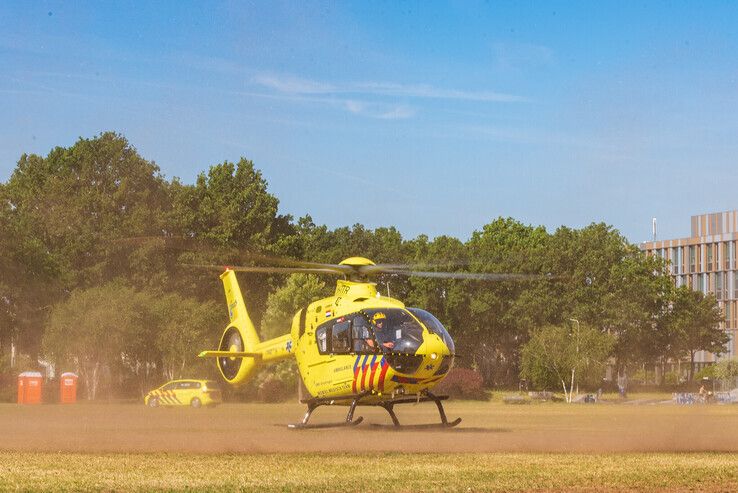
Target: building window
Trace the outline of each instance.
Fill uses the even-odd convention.
[[[730,264],[731,252],[730,254],[731,247],[731,243],[727,242],[724,242],[721,249],[721,255],[723,266],[723,270],[730,270]]]
[[[714,274],[715,280],[715,293],[716,297],[719,301],[723,299],[723,277],[722,272],[718,272]]]
[[[692,273],[696,271],[696,248],[694,245],[689,247],[689,255],[690,273]]]
[[[727,328],[732,328],[731,308],[731,304],[730,302],[726,302],[724,306],[725,314],[725,319]]]
[[[713,270],[713,244],[709,244],[705,247],[707,248],[706,252],[707,261],[706,259],[707,265],[707,269],[706,269],[708,272]]]
[[[671,248],[670,250],[671,270],[672,274],[674,274],[678,273],[678,269],[677,250],[676,248]]]

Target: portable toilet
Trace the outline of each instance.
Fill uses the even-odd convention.
[[[60,382],[59,403],[75,403],[77,399],[77,385],[78,377],[75,373],[69,372],[61,373]]]
[[[22,372],[18,378],[18,404],[37,404],[41,403],[42,397],[42,389],[43,377],[40,372]]]

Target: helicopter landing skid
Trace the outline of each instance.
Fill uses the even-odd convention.
[[[443,428],[451,428],[457,426],[462,420],[459,418],[449,422],[446,415],[441,401],[448,399],[448,396],[437,396],[429,392],[427,392],[418,398],[407,397],[394,399],[377,404],[385,409],[388,413],[393,422],[392,427],[396,429],[420,429]],[[401,425],[394,411],[394,406],[399,404],[424,402],[433,401],[437,406],[442,423],[432,424]],[[385,425],[372,425],[383,427]]]
[[[449,396],[437,396],[429,392],[419,396],[395,398],[384,401],[361,403],[361,399],[370,393],[366,392],[341,399],[331,398],[316,398],[307,400],[308,409],[301,423],[287,425],[291,429],[303,429],[337,427],[357,425],[363,421],[363,417],[353,418],[355,408],[359,405],[378,406],[383,408],[388,412],[393,423],[392,427],[396,429],[416,429],[447,428],[456,427],[461,421],[461,417],[449,422],[446,416],[442,403]],[[433,424],[401,425],[394,411],[394,405],[424,402],[432,401],[436,404],[442,423]],[[314,410],[321,405],[331,405],[341,402],[345,402],[352,398],[345,422],[310,425],[308,422]],[[385,425],[372,425],[376,427]]]
[[[307,400],[308,409],[301,423],[293,424],[289,424],[287,428],[294,429],[313,429],[337,427],[348,426],[355,426],[359,424],[363,421],[363,417],[353,418],[354,412],[361,398],[369,393],[364,393],[353,396],[345,421],[336,423],[324,423],[312,425],[307,424],[314,410],[321,405],[333,405],[339,400],[345,401],[352,397],[342,399],[328,398],[318,398]]]

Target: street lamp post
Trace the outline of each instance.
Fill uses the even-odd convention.
[[[572,368],[571,380],[570,393],[570,397],[569,402],[571,402],[573,398],[572,395],[574,389],[575,373],[575,369],[578,364],[579,342],[579,334],[580,324],[578,320],[574,318],[569,318],[569,321],[576,322],[576,354],[575,363]],[[578,381],[577,383],[577,395],[578,393]]]

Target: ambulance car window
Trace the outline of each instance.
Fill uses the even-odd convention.
[[[197,389],[201,388],[201,383],[199,382],[194,382],[193,385],[194,388],[199,388]]]
[[[328,346],[329,342],[328,331],[329,327],[327,324],[319,327],[316,331],[316,338],[319,352],[322,354],[326,354],[329,350]]]
[[[177,384],[175,383],[170,383],[168,384],[161,389],[163,390],[173,390],[176,388]]]
[[[350,321],[345,318],[336,321],[332,329],[332,352],[338,354],[346,353],[350,352]]]

